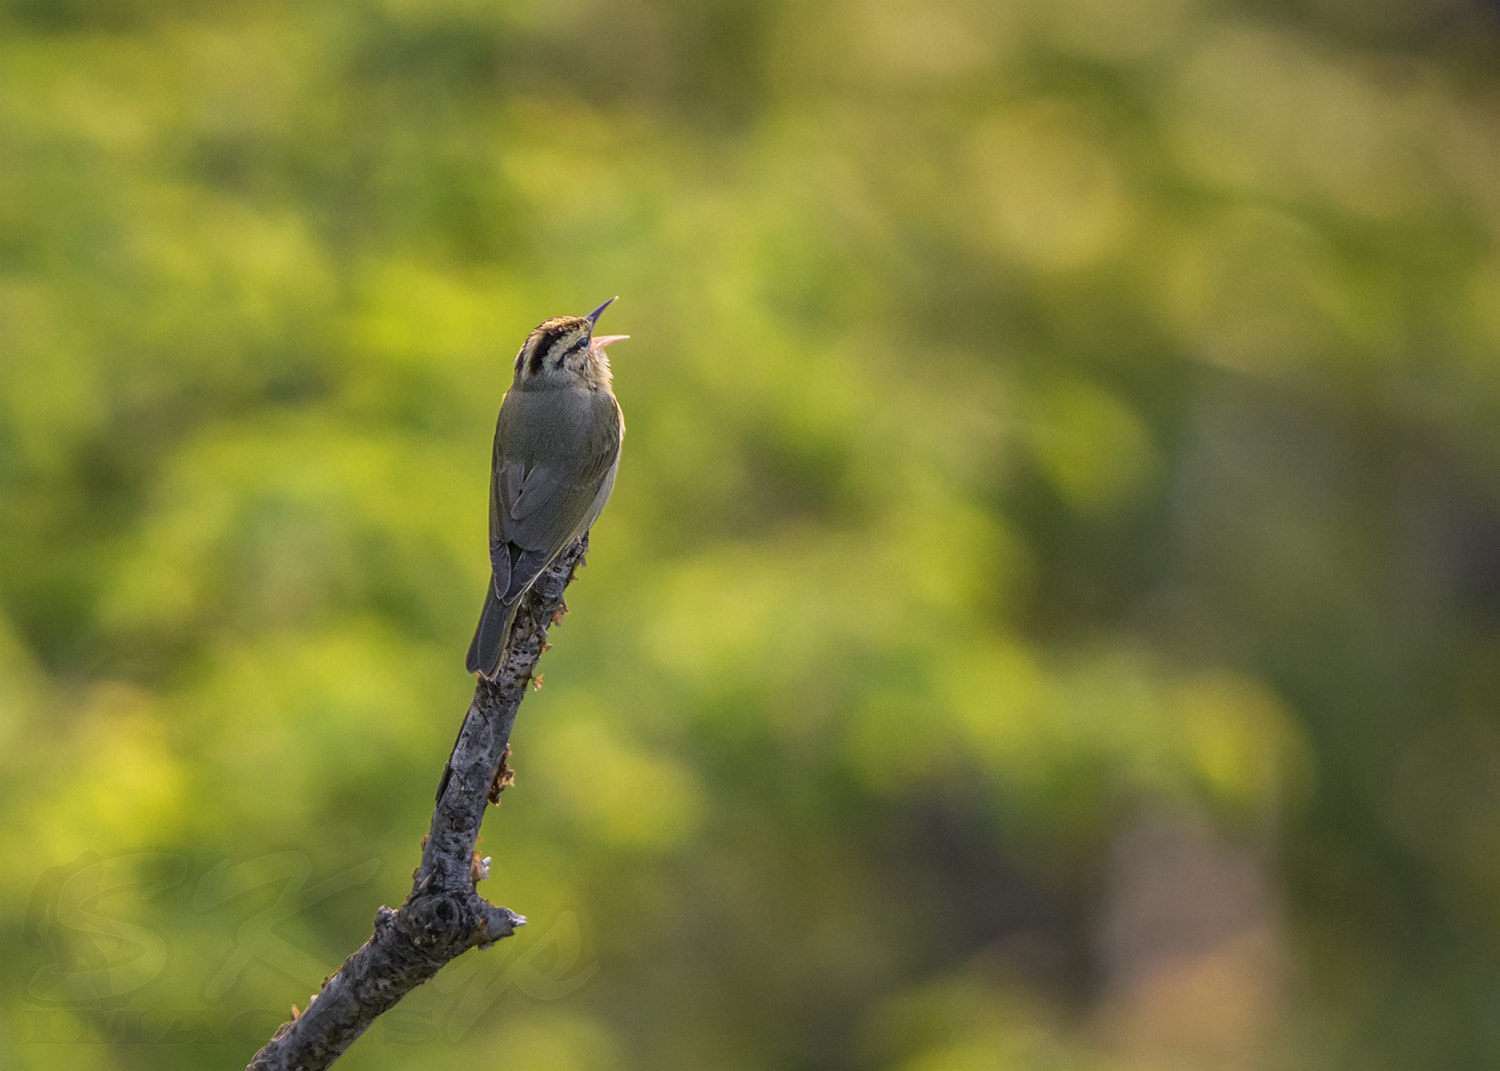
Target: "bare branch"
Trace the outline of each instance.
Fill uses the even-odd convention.
[[[587,535],[571,546],[539,577],[519,615],[497,680],[480,679],[439,786],[437,803],[410,894],[399,909],[379,908],[372,937],[332,975],[302,1014],[281,1026],[246,1071],[314,1071],[327,1067],[381,1015],[470,947],[484,948],[513,933],[526,919],[505,908],[488,904],[474,889],[481,871],[474,863],[474,848],[492,788],[500,776],[515,718],[545,644],[548,629],[564,610],[563,594],[587,549]]]

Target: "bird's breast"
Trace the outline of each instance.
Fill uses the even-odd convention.
[[[551,462],[569,458],[595,455],[602,449],[617,448],[620,434],[619,408],[610,394],[586,389],[564,388],[539,391],[511,390],[503,403],[496,438],[497,453],[511,460]]]

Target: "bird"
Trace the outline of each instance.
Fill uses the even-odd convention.
[[[625,428],[622,411],[614,395],[607,347],[629,335],[594,336],[597,319],[618,298],[611,298],[585,317],[565,316],[546,320],[530,332],[515,358],[513,384],[503,398],[497,419],[493,449],[489,509],[489,538],[492,575],[466,661],[467,670],[491,681],[496,677],[518,606],[541,573],[571,543],[586,533],[598,518],[613,490]]]

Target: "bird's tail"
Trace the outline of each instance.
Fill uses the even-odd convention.
[[[493,583],[488,586],[481,615],[467,655],[466,665],[469,672],[476,672],[487,679],[493,680],[498,672],[507,635],[519,604],[519,599],[509,602],[502,601],[495,593]]]

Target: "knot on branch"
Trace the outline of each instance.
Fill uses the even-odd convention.
[[[445,945],[467,936],[466,913],[456,898],[447,893],[437,892],[414,897],[408,902],[406,916],[408,935],[414,945],[423,948]]]

